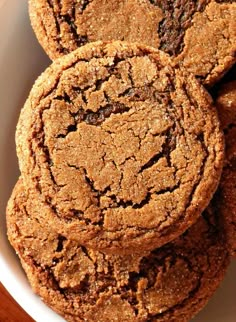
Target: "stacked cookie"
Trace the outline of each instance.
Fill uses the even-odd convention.
[[[21,113],[17,127],[16,140],[21,176],[8,203],[7,214],[8,236],[19,257],[34,291],[51,307],[69,321],[188,321],[205,305],[223,279],[231,255],[235,254],[236,193],[233,180],[235,174],[234,159],[235,143],[236,87],[235,82],[223,86],[216,99],[219,115],[210,95],[203,86],[212,87],[235,63],[236,3],[217,1],[184,1],[179,4],[174,1],[73,1],[31,0],[29,4],[32,25],[41,44],[54,62],[37,80]],[[226,156],[224,156],[224,136],[226,141]]]

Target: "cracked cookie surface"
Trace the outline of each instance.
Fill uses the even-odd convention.
[[[138,255],[128,255],[124,256],[108,255],[81,246],[67,237],[58,233],[56,226],[42,225],[38,215],[47,216],[48,206],[41,202],[40,198],[26,194],[21,178],[17,184],[8,205],[7,216],[8,236],[19,257],[34,291],[51,307],[60,314],[68,321],[96,321],[157,322],[187,322],[206,304],[219,285],[223,278],[229,262],[229,257],[225,246],[224,231],[219,225],[219,219],[216,212],[210,207],[189,230],[172,242],[158,249]]]
[[[165,54],[152,48],[118,42],[106,44],[99,42],[95,44],[89,44],[55,62],[37,81],[22,111],[17,128],[16,140],[20,167],[25,181],[30,189],[39,191],[50,206],[55,219],[59,219],[68,234],[82,244],[100,250],[115,252],[135,252],[161,246],[185,231],[198,217],[208,204],[218,184],[223,162],[223,135],[219,128],[218,116],[209,96],[194,78],[183,69],[171,66],[171,62]]]
[[[236,80],[228,83],[223,84],[216,100],[216,104],[223,129],[225,133],[226,153],[225,162],[219,187],[219,190],[215,199],[216,204],[222,216],[223,223],[227,234],[227,239],[230,251],[233,256],[236,256]]]
[[[204,84],[211,86],[232,66],[236,59],[236,4],[234,0],[219,0],[215,1],[209,0],[173,0],[169,1],[157,0],[82,0],[78,1],[72,0],[29,0],[29,11],[33,28],[39,41],[49,56],[53,59],[64,55],[89,42],[100,40],[104,41],[123,40],[131,42],[139,42],[163,50],[181,62],[188,70],[201,79]]]

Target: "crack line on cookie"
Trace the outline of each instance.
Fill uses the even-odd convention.
[[[182,52],[184,47],[184,42],[185,32],[192,24],[192,18],[196,12],[202,12],[210,0],[199,1],[187,0],[173,0],[169,1],[155,0],[149,0],[152,4],[161,8],[163,12],[164,16],[163,20],[159,23],[158,32],[160,39],[160,44],[159,48],[164,51],[173,56],[176,56]]]

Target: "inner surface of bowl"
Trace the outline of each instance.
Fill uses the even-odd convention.
[[[21,306],[38,322],[45,321],[56,322],[65,321],[50,309],[32,292],[18,259],[7,240],[6,231],[5,210],[7,201],[11,193],[13,187],[17,180],[19,173],[15,149],[15,129],[20,110],[24,104],[34,81],[50,62],[38,44],[30,25],[27,9],[27,0],[0,0],[0,28],[1,32],[0,47],[0,145],[0,279],[3,284]],[[211,321],[218,322],[234,322],[236,315],[235,299],[236,295],[236,261],[231,265],[224,282],[216,294],[206,307],[193,321],[196,322]]]

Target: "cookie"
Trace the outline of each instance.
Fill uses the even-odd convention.
[[[229,248],[231,251],[232,256],[236,256],[236,80],[223,85],[220,91],[217,99],[216,104],[222,124],[225,132],[226,152],[226,159],[223,171],[219,189],[216,200],[216,203],[222,215],[224,225],[227,232],[228,242]]]
[[[160,322],[187,321],[202,309],[219,285],[223,278],[229,262],[229,257],[226,249],[223,230],[219,230],[219,219],[213,208],[208,209],[189,230],[172,242],[158,249],[143,254],[122,256],[114,255],[106,255],[100,252],[82,247],[77,243],[58,233],[56,226],[43,226],[38,218],[39,212],[43,217],[47,207],[38,200],[30,197],[25,192],[23,183],[20,178],[8,204],[7,217],[8,233],[9,239],[21,260],[23,266],[34,291],[54,310],[63,316],[68,321],[93,321],[106,322],[124,321],[128,322],[153,321]]]
[[[120,42],[106,44],[99,42],[95,44],[89,44],[54,62],[37,81],[21,113],[16,134],[17,148],[21,171],[28,188],[39,191],[51,207],[54,217],[61,220],[69,235],[85,246],[109,252],[135,252],[161,246],[185,231],[195,221],[208,204],[218,184],[223,162],[224,146],[216,109],[212,106],[210,97],[194,78],[183,69],[171,65],[170,59],[163,53],[150,47]]]
[[[89,42],[100,40],[106,41],[117,40],[123,40],[131,42],[140,42],[162,50],[174,57],[185,66],[188,70],[201,79],[205,85],[210,86],[217,82],[236,60],[236,4],[234,0],[219,0],[215,1],[209,0],[198,1],[192,0],[171,1],[151,0],[76,0],[29,0],[29,11],[32,25],[38,39],[48,55],[52,59],[62,56]]]

